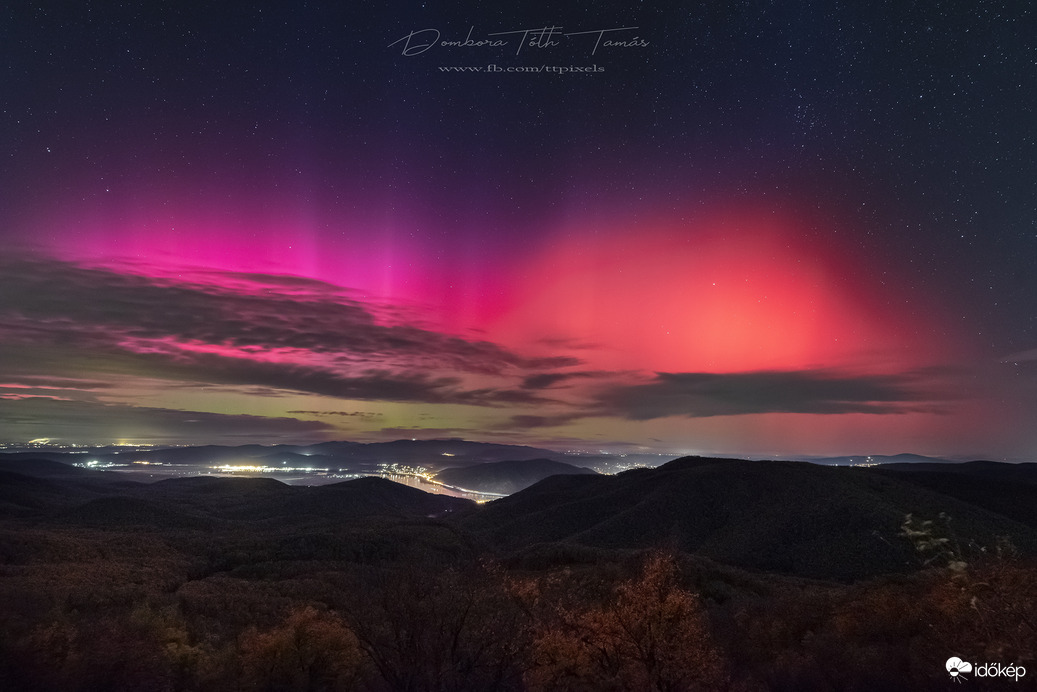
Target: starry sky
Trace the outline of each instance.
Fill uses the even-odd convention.
[[[1033,461],[1037,449],[1037,22],[1027,2],[873,2],[541,3],[393,2],[379,8],[339,2],[85,2],[73,4],[5,3],[0,19],[0,442],[266,443],[452,437],[573,449],[771,456],[899,453]]]

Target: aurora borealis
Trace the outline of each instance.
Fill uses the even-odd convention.
[[[869,5],[849,3],[603,4],[562,10],[529,4],[493,10],[471,3],[411,3],[375,10],[329,3],[127,7],[88,2],[74,8],[10,7],[2,11],[0,121],[0,441],[227,443],[454,437],[570,448],[757,455],[898,453],[1032,460],[1037,449],[1037,186],[1037,72],[1032,11],[1016,3]],[[430,27],[455,44],[405,55],[396,40]],[[625,27],[623,45],[586,46],[579,32]],[[528,45],[494,46],[487,36],[534,27],[563,29],[527,35]],[[549,66],[595,67],[595,72],[532,71]],[[489,67],[513,71],[444,71],[441,67]]]

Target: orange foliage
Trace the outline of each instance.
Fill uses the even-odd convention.
[[[294,691],[336,689],[349,689],[358,678],[362,655],[356,638],[350,629],[335,615],[307,606],[293,609],[283,623],[273,629],[262,631],[250,629],[241,636],[239,643],[239,662],[242,686],[247,690]]]
[[[558,607],[554,621],[546,624],[535,634],[532,663],[525,679],[530,689],[645,690],[666,691],[716,689],[724,683],[720,656],[712,642],[698,596],[679,587],[677,566],[671,556],[655,555],[648,562],[639,578],[620,584],[606,603],[581,609]]]

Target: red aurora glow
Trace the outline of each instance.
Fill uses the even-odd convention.
[[[662,223],[642,232],[574,233],[570,240],[548,247],[525,268],[524,280],[516,283],[515,309],[490,327],[491,333],[510,343],[536,336],[564,337],[600,345],[600,367],[673,371],[732,372],[842,366],[912,367],[948,356],[948,347],[934,347],[938,319],[922,315],[922,306],[907,306],[899,299],[892,279],[866,270],[842,251],[813,246],[787,224],[752,219],[735,223],[729,220],[683,225]]]

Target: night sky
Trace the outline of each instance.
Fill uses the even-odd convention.
[[[1037,20],[1025,2],[804,2],[510,4],[497,10],[478,3],[283,3],[87,2],[4,4],[0,19],[0,441],[227,443],[458,437],[574,449],[756,455],[898,453],[1033,460],[1037,451]]]

